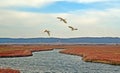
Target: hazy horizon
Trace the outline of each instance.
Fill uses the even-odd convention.
[[[60,39],[58,38],[62,39],[66,39],[77,38],[120,38],[120,37],[0,37],[0,39],[4,38],[8,38],[13,39],[11,38],[16,39],[31,39],[34,38],[32,39],[37,38],[56,38]]]

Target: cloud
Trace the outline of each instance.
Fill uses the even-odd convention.
[[[119,22],[120,24],[120,14],[119,16],[120,11],[119,7],[119,3],[116,5],[116,3],[113,4],[112,2],[117,2],[117,1],[119,2],[119,0],[80,0],[0,0],[0,7],[3,8],[3,9],[0,9],[0,31],[3,31],[1,32],[0,33],[0,37],[44,37],[48,36],[42,31],[45,29],[47,29],[51,31],[52,36],[57,37],[71,37],[90,36],[112,36],[119,37],[120,35],[120,30],[119,32],[120,27]],[[4,8],[5,7],[14,7],[19,6],[26,7],[40,7],[45,6],[56,2],[58,1],[71,2],[84,3],[105,2],[109,4],[111,6],[117,5],[116,6],[116,8],[112,7],[106,8],[103,10],[89,10],[87,9],[74,11],[66,13],[38,13],[26,12],[20,11],[8,9],[4,9]],[[58,16],[60,16],[64,18],[68,21],[68,25],[65,24],[64,24],[55,18]],[[69,25],[75,27],[79,29],[78,31],[72,32],[70,30],[67,26],[69,26]]]
[[[68,15],[67,13],[54,14],[50,13],[51,14],[39,13],[25,12],[14,11],[10,10],[12,11],[8,10],[0,10],[0,23],[1,21],[0,25],[17,25],[18,24],[32,26],[32,25],[35,26],[33,25],[47,24],[53,24],[54,22],[55,20],[56,22],[56,17],[59,16],[63,16],[64,17]]]
[[[0,7],[4,7],[15,6],[26,6],[35,7],[39,7],[50,4],[59,0],[0,0]]]
[[[88,3],[101,2],[112,2],[110,1],[115,2],[117,1],[118,2],[120,1],[116,0],[112,1],[114,0],[0,0],[0,7],[4,7],[15,6],[19,6],[17,7],[21,6],[24,7],[24,6],[33,7],[40,7],[45,6],[51,4],[55,2],[63,1],[67,2],[71,2],[84,3]]]
[[[120,32],[119,30],[120,24],[119,26],[120,20],[119,22],[120,17],[119,12],[120,14],[120,9],[107,9],[103,11],[97,10],[89,10],[77,11],[70,13],[53,13],[55,14],[49,13],[41,13],[23,12],[16,11],[4,10],[0,10],[0,32],[1,30],[0,34],[1,38],[2,36],[21,37],[30,37],[47,36],[47,35],[43,33],[44,28],[45,29],[49,29],[54,37],[70,37],[87,36],[120,36]],[[68,25],[65,24],[56,19],[57,16],[60,16],[64,18],[68,21]],[[79,30],[71,34],[71,32],[69,28],[66,26],[70,25],[79,29]]]
[[[107,2],[111,0],[66,0],[68,1],[81,3],[88,3],[101,2]]]
[[[43,34],[43,30],[47,29],[52,31],[56,31],[56,29],[57,27],[57,31],[58,31],[62,30],[60,28],[64,29],[63,30],[67,28],[63,26],[65,25],[64,24],[55,18],[58,16],[62,16],[64,17],[68,15],[69,14],[62,13],[64,14],[49,14],[39,13],[23,12],[16,11],[4,10],[0,10],[0,31],[3,31],[1,32],[0,33],[0,37],[32,37],[43,36],[47,36],[44,32]],[[53,29],[54,27],[55,29]]]

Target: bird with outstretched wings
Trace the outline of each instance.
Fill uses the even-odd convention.
[[[67,24],[67,23],[66,19],[65,19],[61,17],[57,17],[58,20],[59,18],[61,22],[62,21]]]
[[[71,26],[68,26],[72,31],[77,30],[78,30],[78,29]]]
[[[48,34],[49,37],[50,35],[50,31],[48,30],[44,30],[44,32]]]

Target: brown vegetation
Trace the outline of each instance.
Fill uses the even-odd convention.
[[[32,52],[39,51],[51,50],[53,49],[46,46],[40,45],[42,46],[34,45],[0,45],[0,57],[21,57],[28,56],[32,56]]]
[[[75,55],[82,56],[84,61],[93,62],[98,62],[111,64],[115,64],[120,65],[120,45],[49,45],[45,44],[47,45],[0,45],[0,57],[19,57],[28,56],[32,56],[32,52],[39,51],[52,50],[56,48],[60,48],[65,50],[60,51],[60,53],[71,54]]]
[[[20,73],[20,71],[19,70],[15,70],[8,68],[6,69],[0,69],[0,73]]]
[[[109,64],[120,65],[120,45],[116,46],[117,45],[105,45],[97,46],[99,45],[95,45],[91,46],[80,46],[73,48],[67,49],[60,51],[62,53],[75,55],[82,56],[84,61],[89,62],[94,62],[105,63]]]

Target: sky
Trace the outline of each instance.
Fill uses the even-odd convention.
[[[49,37],[44,31],[46,29],[50,31],[51,35],[50,37],[67,38],[84,37],[120,37],[120,0],[0,0],[0,38],[28,38]],[[66,19],[68,23],[66,24],[57,19],[57,17],[61,17]],[[70,31],[72,30],[67,26],[71,26],[78,29],[79,30],[74,31]]]

